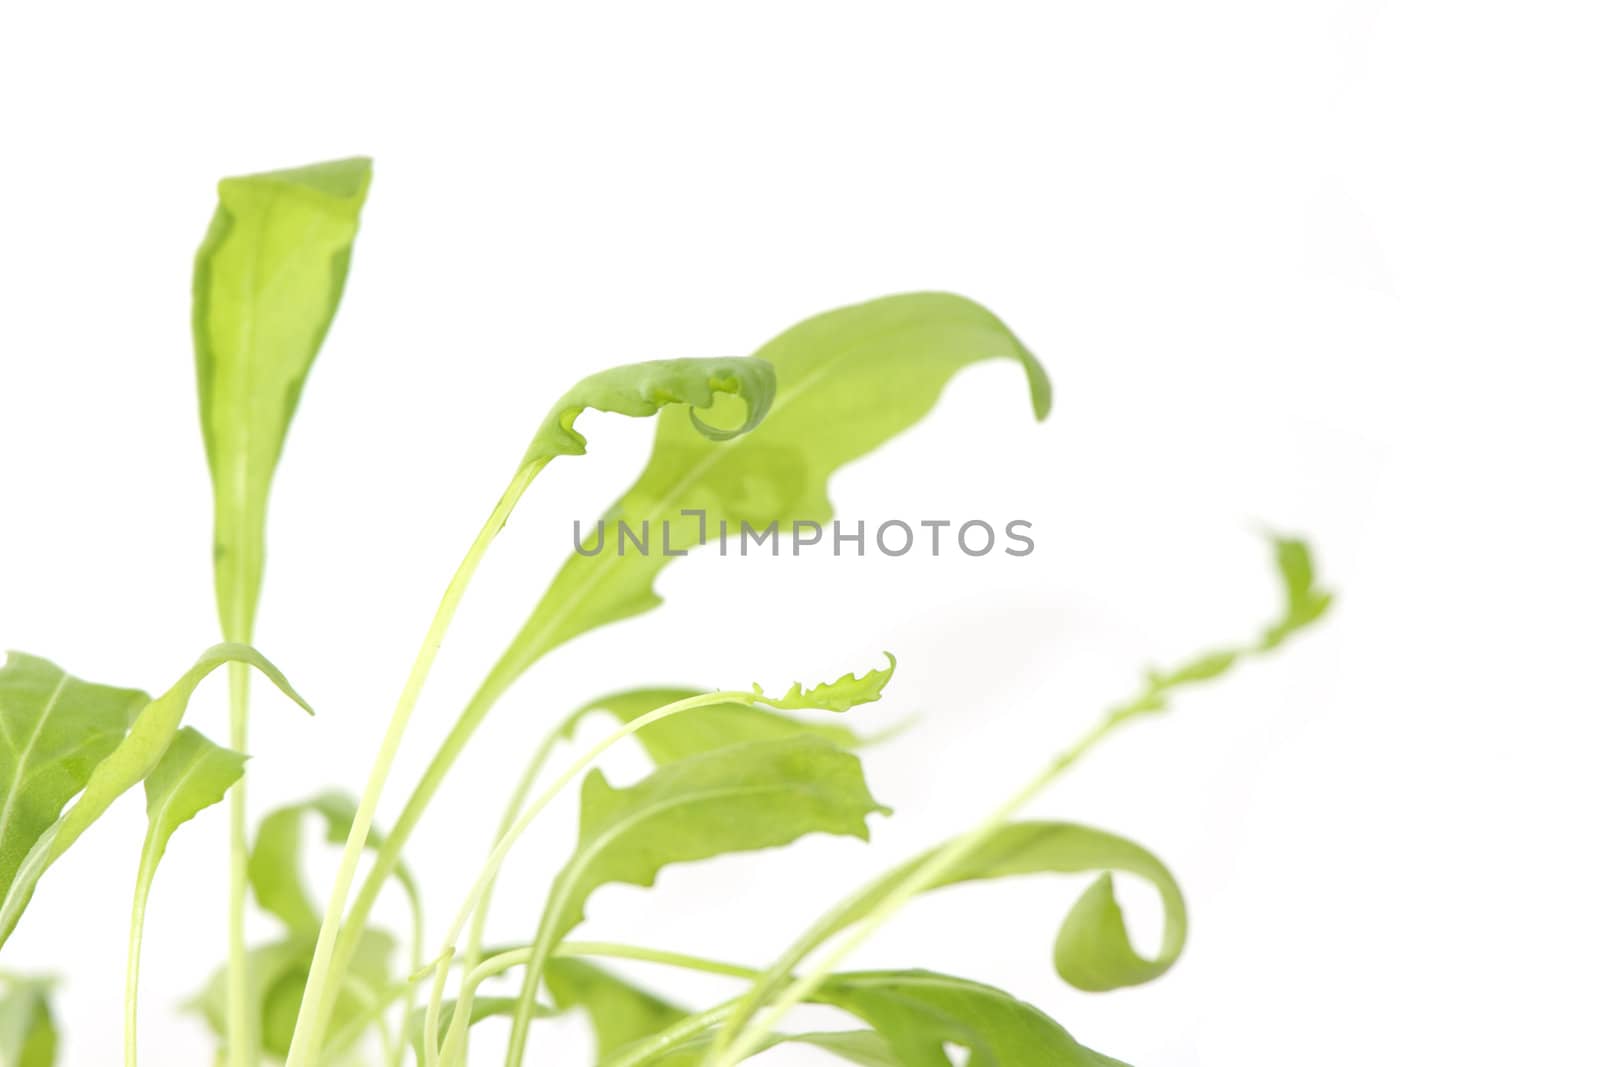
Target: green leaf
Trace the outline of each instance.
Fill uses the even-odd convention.
[[[523,459],[523,466],[544,463],[561,455],[585,455],[587,440],[575,428],[576,419],[588,409],[635,417],[649,417],[672,405],[683,405],[685,416],[700,436],[712,442],[726,442],[749,432],[762,422],[773,402],[778,384],[773,366],[763,360],[748,358],[689,358],[640,362],[611,368],[584,378],[558,400],[537,431]],[[738,396],[745,406],[742,424],[730,430],[704,423],[698,411],[711,409],[719,395]]]
[[[293,934],[286,938],[253,948],[246,957],[252,1010],[258,1018],[262,1049],[281,1060],[286,1055],[300,1006],[314,950],[315,937]],[[362,935],[332,1011],[330,1033],[353,1042],[360,1034],[348,1024],[371,1018],[373,1005],[382,1001],[391,984],[390,960],[396,946],[395,938],[380,930],[368,928]],[[227,971],[221,967],[186,1007],[200,1015],[219,1040],[225,1040],[227,1017]],[[329,1057],[347,1048],[348,1044],[323,1050]]]
[[[993,314],[969,300],[945,293],[913,293],[843,308],[806,320],[769,342],[754,354],[776,368],[780,389],[760,429],[731,442],[713,443],[701,432],[705,421],[681,411],[663,413],[647,468],[604,517],[600,531],[624,521],[634,531],[669,523],[676,549],[621,555],[611,550],[570,557],[494,670],[489,688],[500,692],[546,652],[591,629],[647,611],[661,602],[652,588],[657,575],[683,547],[700,540],[700,519],[683,516],[684,509],[704,510],[704,535],[714,539],[724,521],[736,537],[743,522],[759,530],[797,520],[826,522],[833,514],[826,490],[832,473],[914,425],[931,410],[948,380],[965,366],[992,358],[1015,359],[1026,370],[1036,416],[1043,418],[1050,406],[1050,384],[1037,361]]]
[[[8,894],[30,849],[57,821],[67,802],[84,788],[96,766],[117,747],[137,712],[151,700],[144,692],[89,683],[73,677],[47,660],[12,651],[0,668],[0,787],[5,793],[0,805],[0,890]]]
[[[126,1032],[127,1059],[132,1064],[136,1043],[133,1027],[137,1014],[138,978],[146,908],[157,869],[174,831],[201,811],[221,801],[231,786],[243,775],[246,756],[214,744],[191,727],[182,727],[155,767],[145,779],[148,827],[139,865],[134,894],[125,1009],[129,1026]]]
[[[864,740],[848,727],[832,723],[814,723],[738,703],[710,705],[685,714],[672,716],[644,726],[634,735],[653,762],[660,765],[736,744],[779,739],[800,734],[813,734],[843,749],[860,748]],[[561,735],[570,740],[580,722],[587,716],[603,712],[626,724],[649,712],[701,694],[702,690],[663,688],[648,688],[619,692],[595,700],[570,716],[561,727]]]
[[[59,1036],[48,998],[54,982],[44,979],[0,977],[0,1065],[7,1067],[54,1067],[57,1059]]]
[[[944,1047],[949,1043],[970,1050],[967,1067],[1127,1067],[1081,1045],[1044,1013],[998,989],[982,984],[924,970],[843,973],[830,978],[815,995],[815,1001],[834,1005],[862,1019],[887,1041],[900,1067],[953,1067]]]
[[[490,997],[475,997],[472,1002],[469,1026],[488,1018],[509,1016],[513,1014],[518,1004],[517,997],[494,996]],[[406,1038],[413,1050],[415,1062],[419,1066],[426,1063],[424,1039],[427,1007],[420,1007],[413,1010],[406,1019]],[[440,1002],[440,1026],[445,1029],[453,1020],[458,1004],[456,998],[446,998]],[[535,1010],[536,1017],[547,1017],[550,1013],[541,1006]]]
[[[636,785],[614,789],[597,769],[588,775],[582,789],[579,839],[573,856],[554,880],[540,937],[552,946],[581,921],[588,897],[602,885],[614,883],[651,886],[662,867],[724,854],[782,846],[815,831],[867,839],[866,815],[888,810],[873,800],[862,777],[859,759],[813,736],[732,746],[664,765]]]
[[[813,709],[840,712],[880,699],[883,690],[892,677],[897,663],[892,654],[884,652],[889,661],[889,667],[867,672],[858,678],[853,674],[847,674],[832,682],[804,688],[797,682],[780,698],[767,697],[758,684],[753,689],[763,703],[775,708],[792,709]]]
[[[240,662],[257,668],[306,711],[311,710],[275,667],[248,645],[222,644],[209,649],[167,692],[152,701],[133,691],[82,686],[46,662],[23,656],[17,687],[0,684],[0,706],[9,736],[21,743],[11,783],[17,811],[27,814],[9,825],[21,829],[13,843],[20,844],[30,835],[22,861],[11,868],[0,910],[0,944],[11,934],[41,876],[120,795],[145,778],[157,765],[175,736],[194,690],[207,675],[226,662]],[[42,831],[38,829],[44,811],[60,811],[62,790],[82,782],[81,796]],[[114,721],[141,699],[147,701],[119,741]],[[58,760],[48,763],[41,754],[47,744]],[[53,677],[50,688],[41,694],[40,685]]]
[[[301,868],[302,827],[306,816],[315,815],[322,819],[328,844],[341,845],[349,834],[356,810],[356,799],[344,793],[328,791],[303,801],[277,808],[262,819],[248,861],[248,877],[258,903],[292,931],[314,935],[319,931],[323,912],[310,893]],[[415,918],[420,916],[420,890],[410,870],[402,863],[396,867],[396,877],[410,901]],[[367,848],[378,848],[384,837],[375,828],[368,835]]]
[[[370,160],[350,159],[224,180],[218,186],[219,204],[194,262],[193,329],[202,427],[215,498],[214,547],[216,593],[225,637],[236,642],[250,640],[262,580],[266,509],[272,478],[307,375],[334,317],[343,291],[360,214],[371,178]]]
[[[1018,821],[1004,824],[929,888],[1040,873],[1122,872],[1148,881],[1160,894],[1164,916],[1161,946],[1153,958],[1142,958],[1133,948],[1107,873],[1078,898],[1061,926],[1056,939],[1055,962],[1058,973],[1068,983],[1083,990],[1100,991],[1148,982],[1168,971],[1180,955],[1187,935],[1187,912],[1180,889],[1170,872],[1153,854],[1123,837],[1076,824],[1050,821]],[[814,949],[864,918],[945,844],[941,844],[889,871],[832,910],[784,953],[765,974],[789,974]]]
[[[1293,635],[1321,618],[1333,602],[1333,595],[1318,585],[1312,553],[1305,541],[1275,536],[1272,540],[1279,575],[1284,592],[1285,604],[1281,617],[1267,628],[1259,639],[1251,644],[1202,654],[1175,668],[1165,670],[1151,669],[1146,672],[1145,685],[1139,693],[1110,712],[1110,719],[1118,720],[1167,711],[1172,691],[1186,686],[1213,680],[1225,674],[1240,662],[1272,651]]]
[[[579,960],[558,958],[549,961],[545,970],[545,979],[556,1007],[562,1011],[581,1010],[587,1015],[595,1037],[597,1056],[604,1057],[637,1040],[659,1032],[688,1015],[683,1009],[631,984],[603,968]],[[516,1001],[513,997],[506,1015],[515,1010]]]

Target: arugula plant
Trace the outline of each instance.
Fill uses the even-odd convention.
[[[124,1013],[125,1063],[135,1064],[144,913],[167,845],[180,826],[228,798],[228,958],[190,1005],[214,1030],[228,1067],[371,1062],[446,1067],[469,1063],[474,1023],[509,1019],[508,1065],[552,1061],[537,1042],[540,1021],[574,1010],[589,1018],[601,1067],[730,1067],[779,1044],[798,1043],[831,1060],[877,1067],[951,1067],[954,1047],[975,1067],[1071,1067],[1120,1063],[1079,1043],[1049,1015],[991,986],[926,970],[844,971],[847,956],[923,892],[1029,874],[1093,875],[1058,926],[1051,955],[1058,976],[1077,990],[1108,991],[1153,981],[1175,964],[1189,921],[1179,884],[1155,854],[1106,830],[1020,815],[1046,787],[1122,726],[1166,712],[1174,694],[1269,652],[1323,615],[1331,603],[1302,541],[1273,539],[1285,608],[1257,637],[1158,671],[978,821],[797,926],[791,946],[763,967],[729,963],[649,947],[576,940],[590,895],[605,884],[651,885],[665,866],[785,845],[814,832],[868,839],[871,819],[889,814],[863,778],[860,733],[831,717],[881,698],[897,663],[786,691],[644,687],[600,697],[559,721],[534,745],[476,879],[441,930],[427,927],[422,884],[402,859],[410,837],[490,710],[523,673],[570,639],[660,605],[653,582],[674,556],[573,552],[476,690],[385,833],[373,816],[437,652],[481,559],[546,466],[588,449],[576,423],[590,409],[655,420],[656,440],[645,468],[592,533],[700,511],[707,526],[828,521],[831,474],[920,421],[958,370],[981,359],[1010,359],[1022,368],[1036,418],[1049,413],[1051,386],[1039,363],[995,315],[965,298],[936,292],[894,296],[828,312],[786,330],[749,357],[663,360],[617,367],[583,379],[551,408],[445,588],[359,792],[328,791],[264,815],[251,837],[244,789],[252,670],[309,712],[282,673],[250,645],[264,576],[267,497],[299,395],[339,305],[371,175],[369,160],[353,159],[222,181],[216,213],[195,260],[193,322],[202,432],[214,490],[214,579],[222,639],[161,695],[84,681],[38,656],[10,653],[0,673],[0,947],[50,868],[124,792],[143,784],[149,824],[133,882]],[[517,945],[484,946],[497,872],[550,802],[570,787],[580,790],[579,837]],[[48,980],[0,974],[0,1064],[45,1067],[56,1062],[58,1036]],[[717,1005],[680,1005],[627,981],[599,962],[610,958],[720,975],[739,984],[737,994]],[[1133,948],[1116,893],[1118,879],[1140,879],[1159,894],[1165,928],[1151,956]],[[201,681],[225,664],[231,701],[226,746],[183,722]],[[310,821],[341,851],[330,891],[320,900],[301,871]],[[655,766],[641,782],[617,787],[596,764],[614,745],[632,737]],[[856,1021],[856,1029],[795,1033],[779,1029],[791,1007],[823,1004]],[[404,896],[411,926],[401,938],[372,924],[375,903],[387,888]],[[275,940],[249,946],[243,922],[251,900],[282,927]],[[586,751],[569,754],[579,723],[602,715],[614,728]]]

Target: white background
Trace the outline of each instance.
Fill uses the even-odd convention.
[[[425,15],[312,8],[17,7],[0,21],[0,645],[44,654],[92,680],[162,688],[212,639],[208,483],[197,430],[187,316],[188,273],[219,176],[357,153],[378,161],[345,305],[309,385],[278,476],[259,641],[321,709],[315,722],[262,695],[250,772],[256,809],[361,777],[435,597],[550,399],[586,371],[640,358],[743,353],[805,314],[897,290],[950,288],[989,303],[1037,350],[1057,382],[1055,416],[1034,426],[1017,368],[995,362],[962,374],[928,421],[834,481],[846,518],[1031,518],[1040,546],[1029,559],[691,560],[667,571],[661,611],[587,637],[540,665],[497,710],[411,849],[440,923],[477,867],[509,779],[552,718],[597,692],[636,683],[738,684],[831,676],[895,649],[904,665],[890,699],[859,716],[872,729],[918,715],[916,729],[869,755],[874,790],[899,809],[871,846],[829,840],[667,872],[657,890],[608,889],[595,899],[590,934],[763,962],[830,899],[886,864],[970,822],[1135,683],[1140,667],[1253,631],[1277,606],[1257,523],[1309,533],[1341,598],[1327,626],[1275,658],[1116,740],[1035,809],[1128,832],[1170,862],[1191,895],[1190,952],[1161,983],[1104,997],[1075,994],[1052,977],[1048,942],[1076,887],[1050,878],[961,890],[920,903],[858,957],[863,965],[925,965],[1003,984],[1048,1009],[1083,1041],[1141,1066],[1594,1063],[1596,563],[1594,361],[1600,274],[1594,11],[1578,4],[1213,2],[1201,4],[549,5],[518,15],[456,6]],[[500,542],[444,652],[387,800],[391,815],[446,723],[558,562],[573,518],[591,516],[631,479],[649,443],[647,426],[591,418],[592,457],[552,469]],[[116,1063],[125,918],[143,812],[132,797],[51,873],[4,957],[6,969],[57,972],[71,1065]],[[172,1009],[223,958],[225,820],[215,810],[179,834],[158,879],[146,954],[144,1048],[151,1064],[206,1063],[209,1039]],[[534,836],[499,898],[495,937],[526,935],[572,830],[570,805]],[[222,686],[200,697],[193,721],[223,734]],[[725,987],[637,971],[685,999]],[[561,1024],[553,1044],[580,1061],[583,1027]],[[1155,936],[1149,899],[1129,893],[1144,944]]]

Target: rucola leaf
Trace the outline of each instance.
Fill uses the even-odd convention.
[[[332,791],[274,810],[261,820],[247,865],[250,884],[260,906],[278,918],[291,931],[315,935],[320,926],[322,911],[307,888],[301,868],[302,825],[306,817],[314,814],[324,822],[326,842],[336,845],[344,842],[349,832],[357,805],[354,798],[346,794]],[[420,911],[420,892],[410,869],[400,863],[395,873],[414,910]],[[375,829],[369,834],[368,847],[377,847],[384,837]]]
[[[262,672],[301,707],[311,710],[275,667],[248,645],[222,644],[209,649],[165,694],[153,700],[132,690],[117,690],[80,683],[43,660],[13,656],[20,673],[7,680],[11,667],[0,673],[0,714],[17,755],[10,784],[14,815],[7,825],[8,846],[23,849],[21,861],[10,867],[0,910],[0,944],[10,935],[44,872],[127,790],[144,779],[157,765],[175,737],[193,691],[206,676],[226,662],[246,663]],[[81,796],[63,814],[59,811],[71,794],[62,790],[82,784]],[[59,815],[43,826],[43,814],[53,810]],[[74,747],[72,731],[82,730]],[[128,727],[128,710],[137,709]],[[121,715],[124,728],[113,726]]]
[[[933,406],[948,380],[961,368],[990,358],[1014,358],[1026,371],[1036,416],[1043,419],[1052,402],[1049,382],[1038,362],[990,311],[962,297],[941,293],[912,293],[843,308],[804,321],[764,345],[754,355],[775,367],[780,389],[759,431],[721,444],[706,439],[702,420],[682,411],[666,411],[659,420],[655,444],[645,471],[604,517],[603,527],[625,522],[633,531],[670,523],[678,547],[717,532],[725,522],[737,537],[741,522],[760,529],[797,520],[824,522],[832,517],[827,482],[839,467],[868,453],[919,421]],[[647,611],[661,602],[652,587],[656,576],[674,556],[659,549],[651,553],[604,551],[570,557],[495,668],[487,687],[491,700],[547,651],[593,628]],[[691,521],[683,511],[705,512]]]
[[[194,270],[193,327],[202,429],[214,490],[214,557],[216,594],[225,638],[249,642],[262,580],[266,507],[272,479],[305,380],[339,305],[371,172],[369,159],[348,159],[289,170],[225,179],[218,186],[219,204],[196,258]]]
[[[759,685],[754,685],[753,690],[764,704],[774,708],[791,709],[813,709],[841,712],[863,704],[877,701],[893,675],[896,665],[893,655],[885,652],[890,664],[887,668],[869,671],[858,677],[853,674],[847,674],[832,682],[805,687],[796,681],[782,697],[768,697]]]
[[[52,1067],[56,1064],[59,1038],[49,999],[52,981],[41,979],[0,976],[0,1065],[7,1067]]]
[[[0,791],[0,891],[8,894],[21,865],[36,841],[56,822],[67,802],[84,788],[96,766],[118,746],[138,710],[151,700],[144,692],[93,684],[77,679],[47,660],[12,651],[0,668]]]
[[[175,830],[206,808],[218,803],[243,773],[245,756],[214,744],[191,727],[181,728],[145,781],[148,826],[135,884],[128,978],[125,1002],[127,1047],[130,1058],[137,1045],[134,1030],[137,1014],[138,977],[145,913],[156,871]]]
[[[810,722],[742,704],[732,703],[701,707],[690,713],[669,717],[642,727],[635,736],[655,764],[664,764],[732,745],[755,741],[767,741],[802,734],[813,734],[841,748],[851,749],[861,746],[862,740],[850,727],[828,722]],[[626,724],[649,712],[700,694],[700,690],[659,688],[628,690],[597,699],[571,715],[562,725],[561,734],[570,739],[580,722],[590,714],[606,713]]]
[[[638,1039],[654,1034],[685,1017],[687,1013],[681,1008],[620,978],[606,969],[576,959],[552,959],[546,965],[545,978],[556,1007],[562,1011],[581,1010],[586,1014],[595,1037],[597,1057],[602,1058]]]
[[[927,971],[844,972],[827,980],[814,998],[847,1011],[871,1025],[889,1044],[900,1067],[953,1067],[945,1046],[950,1043],[969,1050],[966,1067],[1127,1067],[1119,1062],[1084,1047],[1044,1013],[994,987]]]
[[[553,882],[537,945],[553,946],[582,919],[585,903],[592,892],[608,882],[649,886],[663,867],[729,853],[777,847],[814,832],[867,837],[866,815],[885,811],[869,794],[857,758],[814,737],[800,736],[733,746],[661,766],[638,784],[618,790],[599,771],[590,772],[582,788],[579,838],[574,854]]]

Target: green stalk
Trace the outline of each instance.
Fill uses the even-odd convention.
[[[1108,715],[1072,747],[1051,761],[1047,766],[978,825],[929,857],[850,930],[813,970],[791,984],[776,998],[763,1018],[752,1022],[763,1001],[781,981],[786,981],[795,965],[826,939],[828,916],[813,926],[774,965],[761,974],[729,1022],[719,1033],[707,1060],[714,1067],[733,1067],[759,1049],[786,1012],[810,997],[833,974],[845,958],[881,928],[913,898],[939,883],[1089,750],[1130,716]]]
[[[455,943],[475,912],[479,911],[511,849],[538,816],[563,790],[611,747],[649,725],[678,714],[711,705],[729,703],[753,704],[758,698],[755,693],[718,691],[696,695],[664,705],[616,728],[569,765],[500,836],[447,932],[440,952],[425,1023],[425,1049],[439,1049],[437,1030],[449,965],[455,954]],[[517,1014],[513,1020],[511,1048],[519,1059],[531,1019],[543,964],[553,947],[554,933],[547,920],[562,909],[554,898],[561,890],[556,889],[533,944]],[[458,995],[456,1008],[443,1046],[447,1057],[458,1044],[463,1050],[471,1007],[471,991],[464,988]]]
[[[488,548],[545,462],[539,461],[520,467],[474,540],[446,588],[398,700],[368,778],[343,851],[317,940],[285,1067],[310,1067],[318,1062],[321,1024],[337,993],[337,983],[329,985],[334,950],[340,939],[346,904],[383,788],[410,718],[445,635],[469,583]]]
[[[242,775],[229,791],[229,872],[227,999],[227,1042],[229,1067],[254,1067],[258,1059],[259,1043],[255,1019],[251,1011],[245,920],[248,891],[248,817],[245,779]],[[245,663],[229,663],[230,725],[230,745],[237,752],[247,752],[250,669]]]
[[[142,852],[136,878],[130,925],[125,980],[124,1015],[124,1067],[137,1067],[137,1034],[138,1000],[142,940],[149,894],[156,866],[149,847],[149,837]]]

